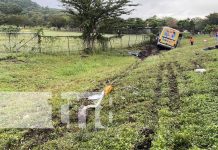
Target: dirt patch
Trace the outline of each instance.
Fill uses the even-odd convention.
[[[159,52],[157,47],[153,45],[146,45],[140,53],[139,51],[138,57],[142,60],[143,60],[148,57],[152,55],[157,55]]]
[[[11,56],[6,56],[8,57],[0,58],[0,62],[3,61],[1,62],[5,62],[18,63],[25,63],[25,61],[21,60],[20,61],[17,57]]]
[[[53,140],[59,137],[63,137],[64,135],[67,131],[68,130],[64,124],[60,123],[59,122],[56,126],[59,128],[49,129],[29,129],[24,135],[22,139],[20,139],[18,145],[16,145],[16,148],[14,146],[10,147],[7,148],[11,149],[21,149],[21,147],[25,149],[32,149],[37,146],[41,145],[49,141],[49,140]],[[55,121],[56,121],[60,120],[56,118]],[[23,147],[24,145],[25,143],[25,147]]]
[[[134,150],[149,150],[151,148],[153,139],[152,138],[153,134],[154,136],[154,132],[153,130],[148,128],[143,128],[145,129],[142,129],[140,134],[143,135],[144,139],[143,141],[136,144],[134,148]]]

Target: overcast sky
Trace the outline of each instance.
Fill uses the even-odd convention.
[[[156,15],[159,17],[169,16],[178,18],[179,19],[190,18],[200,16],[198,17],[203,17],[209,14],[209,13],[218,12],[218,0],[133,0],[134,3],[138,3],[141,5],[135,8],[137,9],[129,16],[127,17],[139,17],[145,19],[152,16]],[[61,3],[57,0],[32,0],[43,6],[47,6],[53,8],[59,8],[61,7]]]

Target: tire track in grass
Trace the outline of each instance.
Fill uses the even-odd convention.
[[[66,133],[71,132],[75,129],[68,129],[67,126],[59,121],[61,120],[59,115],[56,113],[60,111],[58,110],[53,110],[52,120],[57,123],[54,128],[55,129],[30,129],[24,134],[23,138],[18,141],[18,142],[14,144],[8,143],[6,146],[7,149],[15,150],[18,149],[32,149],[36,147],[44,144],[49,141],[57,139],[65,136]],[[115,82],[112,84],[116,85],[119,84],[120,81],[130,73],[139,67],[140,62],[138,61],[136,61],[136,62],[130,65],[129,67],[119,74],[111,78],[109,78],[106,80],[107,82],[116,81],[116,84]],[[97,88],[90,90],[93,91],[100,91],[105,85],[106,84],[105,81],[101,81]],[[74,118],[74,122],[72,123],[76,123]]]
[[[151,110],[151,114],[153,119],[151,120],[155,121],[153,123],[154,125],[157,124],[159,119],[158,118],[158,107],[160,107],[160,103],[159,102],[162,96],[162,89],[163,77],[163,73],[165,69],[165,64],[161,64],[159,67],[157,78],[156,83],[156,88],[154,89],[155,95],[155,96],[152,106]]]
[[[175,73],[173,69],[173,63],[168,63],[167,66],[168,73],[167,77],[168,79],[169,93],[168,93],[169,95],[168,96],[170,101],[169,106],[170,110],[173,112],[174,112],[180,108],[180,97],[178,85],[177,79],[177,75]]]
[[[154,94],[154,99],[151,105],[149,112],[150,112],[151,120],[150,127],[148,128],[143,128],[140,132],[141,136],[142,134],[144,139],[143,138],[142,142],[139,142],[135,144],[135,146],[134,150],[150,150],[151,146],[152,148],[152,143],[156,128],[157,128],[158,124],[159,116],[158,118],[158,113],[159,109],[158,108],[160,107],[160,103],[159,102],[162,96],[162,89],[163,77],[163,73],[165,68],[165,64],[160,64],[158,67],[158,73],[156,79],[156,86],[154,90],[155,96]]]
[[[179,63],[177,62],[171,62],[167,65],[168,75],[167,73],[169,90],[168,96],[169,100],[169,110],[172,114],[173,112],[173,116],[169,117],[169,124],[167,125],[170,130],[170,134],[167,136],[169,136],[173,139],[167,141],[169,145],[167,146],[171,145],[172,149],[176,150],[177,149],[188,149],[190,148],[190,144],[185,142],[187,141],[181,137],[176,133],[180,130],[181,126],[180,122],[178,122],[178,118],[180,115],[180,111],[182,103],[179,88],[178,78],[177,76],[178,72],[181,76],[182,72],[182,68],[183,69]],[[177,73],[177,74],[175,73],[176,71]]]
[[[164,80],[162,81],[167,84],[164,84],[163,87],[167,89],[166,94],[167,95],[163,94],[162,95],[159,100],[161,104],[159,104],[159,109],[157,109],[157,114],[158,118],[157,123],[157,127],[155,128],[155,132],[154,139],[152,144],[152,148],[155,149],[160,148],[160,143],[162,143],[161,148],[164,149],[172,149],[168,146],[172,144],[173,148],[174,149],[181,148],[177,145],[174,145],[171,140],[172,133],[181,127],[180,126],[176,119],[179,114],[181,100],[180,102],[180,96],[177,78],[177,71],[179,71],[179,65],[174,62],[169,62],[165,64],[165,70],[164,68],[165,73],[163,76]]]

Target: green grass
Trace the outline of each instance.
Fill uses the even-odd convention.
[[[29,149],[27,148],[40,149],[122,149],[132,149],[137,146],[142,147],[148,146],[151,140],[151,149],[157,150],[158,149],[174,150],[181,149],[217,149],[218,137],[218,114],[217,110],[218,104],[218,85],[217,81],[218,77],[218,51],[203,51],[206,45],[202,40],[209,39],[208,46],[214,46],[214,39],[207,36],[196,37],[196,46],[189,46],[188,40],[183,40],[181,47],[168,52],[163,52],[158,55],[149,57],[132,70],[123,77],[122,73],[131,64],[135,63],[135,59],[131,57],[125,57],[117,55],[111,55],[101,54],[90,56],[87,58],[80,58],[78,54],[69,56],[63,55],[58,56],[23,54],[16,56],[16,62],[9,62],[1,61],[0,91],[51,91],[54,95],[50,102],[54,108],[53,112],[56,117],[54,119],[55,130],[50,132],[47,130],[43,131],[19,130],[0,130],[0,148],[7,148]],[[78,91],[88,91],[96,88],[100,90],[104,87],[106,80],[118,76],[118,80],[111,95],[105,98],[103,102],[103,108],[101,112],[101,120],[103,124],[108,129],[97,131],[94,130],[94,114],[92,110],[89,115],[89,122],[86,130],[82,130],[78,129],[76,118],[76,113],[80,103],[74,102],[71,111],[72,121],[68,130],[65,126],[60,126],[58,118],[60,106],[65,102],[60,97],[61,92]],[[198,64],[208,71],[204,74],[199,74],[194,72]],[[108,115],[109,111],[113,111],[113,123],[109,122]],[[150,129],[155,134],[150,134],[142,133]],[[109,105],[109,98],[113,98],[113,106]],[[4,55],[0,58],[8,57]]]

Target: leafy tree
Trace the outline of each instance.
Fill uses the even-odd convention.
[[[114,18],[120,16],[124,14],[128,14],[133,10],[127,10],[126,7],[131,6],[136,6],[132,4],[130,0],[61,0],[61,1],[64,5],[69,13],[75,16],[75,18],[79,20],[83,29],[83,36],[82,34],[83,39],[86,44],[86,48],[88,51],[92,50],[94,42],[97,39],[102,38],[102,33],[100,33],[99,28],[101,23],[110,18]]]
[[[0,12],[4,13],[5,14],[19,14],[23,11],[22,7],[16,4],[12,3],[4,3],[0,2]]]
[[[152,29],[152,33],[156,35],[159,33],[159,28],[162,28],[160,27],[165,26],[165,21],[161,19],[157,18],[157,16],[152,16],[154,17],[149,18],[145,21],[145,25],[148,27],[151,27]]]
[[[162,23],[162,20],[157,18],[157,16],[152,16],[154,17],[148,18],[145,22],[145,24],[149,27],[156,28],[157,27],[161,27]]]
[[[178,21],[177,26],[178,24],[178,28],[182,31],[187,30],[191,32],[194,32],[195,30],[195,22],[192,20],[188,18],[188,19]]]
[[[7,17],[7,22],[5,22],[9,25],[12,25],[19,26],[23,25],[24,19],[22,16],[16,15],[9,15],[11,16]]]
[[[54,27],[57,27],[59,29],[62,27],[66,26],[67,22],[66,18],[62,16],[58,15],[55,15],[51,16],[49,20],[50,20],[50,25]]]
[[[207,16],[207,20],[208,24],[213,25],[218,25],[218,13],[213,13]]]
[[[81,25],[79,21],[80,20],[77,20],[75,16],[68,16],[67,22],[69,27],[72,28],[80,28],[80,24]]]
[[[1,25],[5,24],[6,20],[6,16],[4,14],[0,14],[0,19],[1,17],[0,21],[0,25]]]
[[[0,32],[19,32],[20,30],[20,28],[16,26],[0,26]]]
[[[204,19],[197,17],[198,18],[193,18],[192,21],[194,22],[195,26],[195,32],[202,32],[207,24],[205,19]]]
[[[164,18],[163,18],[165,25],[170,27],[173,28],[177,29],[178,28],[177,24],[178,20],[174,18],[170,17],[166,17]]]
[[[130,28],[136,29],[139,28],[144,28],[145,26],[145,21],[144,21],[140,18],[129,18],[131,19],[127,19],[126,22]]]
[[[204,32],[210,34],[215,31],[217,30],[217,26],[215,25],[210,25],[208,23],[204,29]]]
[[[111,19],[112,18],[104,20],[100,25],[99,27],[99,31],[102,33],[114,34],[118,33],[119,30],[120,32],[121,33],[128,28],[128,24],[126,20],[125,20],[121,18],[118,17]]]

